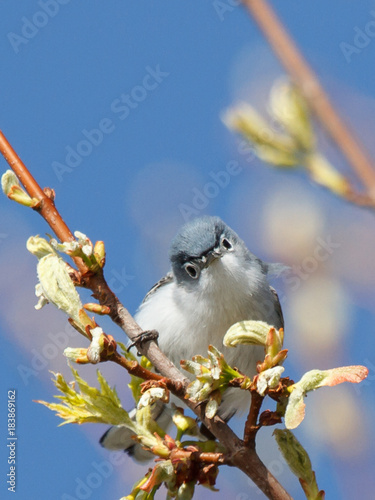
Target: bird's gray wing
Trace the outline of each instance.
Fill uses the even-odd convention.
[[[111,450],[123,450],[137,461],[142,462],[149,461],[156,456],[142,448],[142,445],[133,440],[135,432],[122,425],[110,427],[100,439],[100,444],[105,448]],[[152,417],[162,429],[167,430],[172,421],[172,414],[165,404],[158,400],[151,408],[151,413]],[[134,409],[129,412],[129,416],[135,423],[136,419],[136,409]]]
[[[154,294],[158,289],[167,284],[173,281],[173,276],[172,272],[168,272],[165,276],[158,281],[149,291],[144,298],[142,302],[142,304],[146,302],[152,294]]]
[[[271,286],[270,285],[270,289],[274,297],[275,303],[275,309],[277,314],[280,321],[281,327],[284,328],[284,318],[281,306],[278,295],[275,289]]]

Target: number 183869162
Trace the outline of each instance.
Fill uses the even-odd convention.
[[[7,482],[9,491],[15,492],[16,488],[16,445],[17,441],[16,432],[16,390],[8,390],[8,414],[7,418],[8,428],[7,444],[8,452],[8,459],[9,471],[7,474]]]

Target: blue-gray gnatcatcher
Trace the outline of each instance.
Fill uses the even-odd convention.
[[[231,325],[241,320],[257,320],[264,321],[278,329],[283,327],[283,316],[276,291],[268,283],[267,276],[270,271],[279,271],[278,265],[266,264],[251,253],[237,234],[218,217],[204,216],[187,223],[173,239],[170,250],[171,271],[154,286],[146,296],[134,317],[143,330],[157,330],[159,334],[158,343],[160,348],[178,368],[181,359],[189,359],[198,354],[206,356],[209,344],[215,345],[223,354],[229,365],[237,367],[244,374],[253,375],[256,371],[256,362],[264,358],[264,351],[263,347],[243,346],[235,348],[225,348],[222,343],[223,337]],[[123,427],[113,427],[101,438],[101,444],[108,449],[124,449],[139,459],[149,457],[131,438],[131,432]],[[226,391],[219,409],[219,415],[227,421],[236,412],[249,408],[250,394],[233,388]],[[168,425],[170,418],[169,410],[163,410],[160,405],[158,420],[159,426]]]

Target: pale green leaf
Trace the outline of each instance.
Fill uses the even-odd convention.
[[[229,328],[224,337],[223,344],[227,347],[235,347],[239,344],[248,345],[258,345],[265,346],[266,344],[267,335],[271,327],[272,326],[262,321],[252,321],[249,320],[236,323]]]

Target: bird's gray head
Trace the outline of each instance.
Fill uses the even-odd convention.
[[[255,257],[249,252],[243,242],[232,229],[228,226],[218,217],[204,216],[193,220],[183,226],[172,242],[169,254],[173,272],[177,280],[181,284],[192,284],[199,281],[202,274],[215,262],[227,255],[232,254],[233,259],[236,256],[248,261]]]

